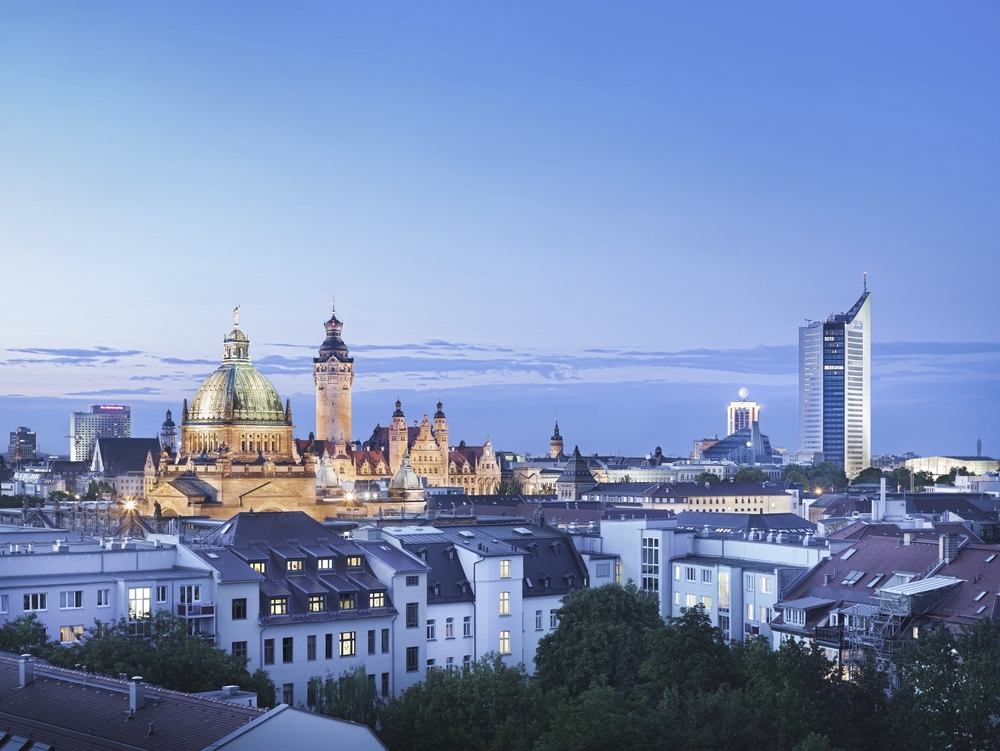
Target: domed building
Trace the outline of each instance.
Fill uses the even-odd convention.
[[[252,366],[249,351],[250,340],[238,326],[238,308],[234,315],[234,329],[224,338],[222,364],[201,383],[189,406],[185,398],[181,424],[181,455],[191,455],[227,453],[233,461],[252,461],[260,456],[273,461],[292,461],[292,424],[290,403],[286,400],[284,407],[277,391],[267,378]]]
[[[239,511],[303,510],[322,520],[331,512],[317,502],[317,459],[312,453],[300,459],[295,453],[290,402],[283,403],[272,383],[251,364],[248,336],[239,328],[239,307],[234,312],[234,327],[224,339],[221,365],[201,383],[190,402],[184,399],[178,451],[173,455],[165,444],[147,495],[147,511],[157,511],[164,516],[204,516],[227,519]]]

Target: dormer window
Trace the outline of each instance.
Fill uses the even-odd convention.
[[[346,561],[347,569],[361,569],[363,566],[363,560],[362,556],[348,556]]]
[[[318,558],[317,561],[317,570],[333,570],[333,558]]]
[[[369,597],[369,608],[381,608],[386,606],[385,598],[385,592],[379,591],[370,592]]]
[[[344,593],[340,595],[339,601],[341,610],[351,610],[356,608],[356,593]]]
[[[441,588],[440,584],[435,584],[433,589],[435,598],[436,597],[440,597],[441,593]]]
[[[258,561],[256,562],[251,562],[250,565],[254,571],[263,575],[266,575],[266,561]]]
[[[278,615],[287,614],[288,603],[288,599],[285,595],[280,597],[270,597],[270,615]]]
[[[308,611],[313,613],[325,611],[325,596],[321,594],[319,595],[310,595],[308,599]]]
[[[303,561],[300,559],[293,559],[286,562],[286,571],[291,572],[301,572],[303,569]]]

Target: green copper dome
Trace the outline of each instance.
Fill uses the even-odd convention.
[[[224,340],[224,356],[221,366],[206,378],[196,392],[186,415],[186,424],[210,423],[245,423],[257,425],[288,425],[290,420],[287,407],[283,407],[277,391],[267,378],[252,366],[249,354],[249,340],[239,328],[237,317],[234,328]]]

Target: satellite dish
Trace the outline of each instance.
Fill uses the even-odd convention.
[[[742,399],[746,399],[749,393],[747,389],[742,387],[739,391],[739,395]]]

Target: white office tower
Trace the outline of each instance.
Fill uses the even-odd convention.
[[[130,409],[129,405],[90,405],[90,412],[71,412],[70,429],[70,461],[91,462],[94,446],[97,438],[131,438]]]
[[[739,390],[740,401],[732,401],[727,408],[727,436],[733,434],[742,429],[752,427],[753,422],[759,422],[760,408],[759,403],[748,399],[749,392],[745,387]]]
[[[870,384],[871,376],[871,319],[870,294],[865,286],[864,294],[846,314],[832,315],[824,321],[814,321],[799,329],[799,450],[805,452],[822,452],[824,460],[842,466],[849,478],[870,465],[870,436],[871,414]]]

